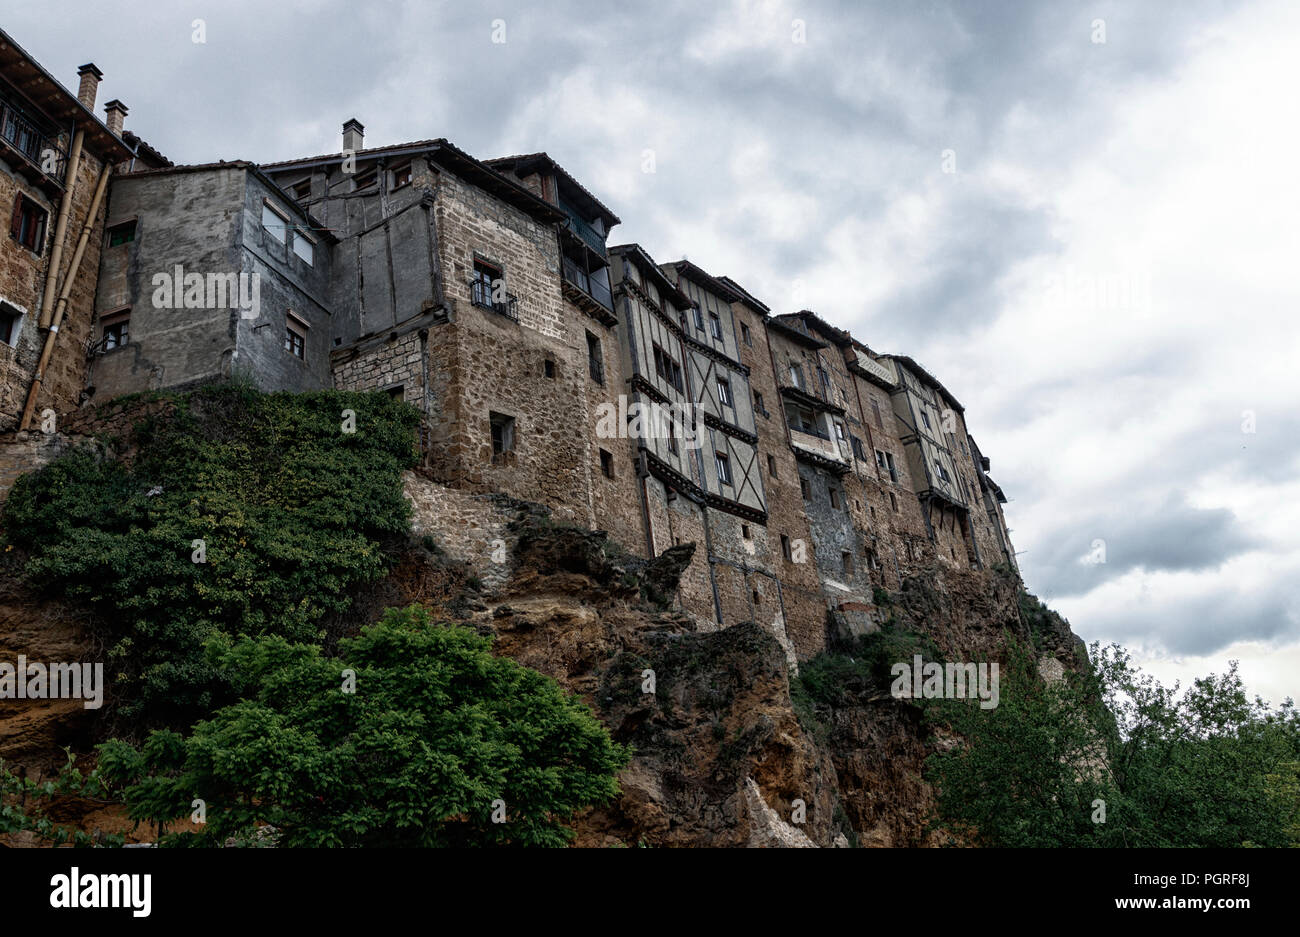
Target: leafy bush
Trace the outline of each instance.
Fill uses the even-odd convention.
[[[1208,847],[1297,845],[1300,793],[1293,767],[1300,755],[1300,718],[1289,700],[1274,711],[1260,700],[1248,701],[1234,664],[1227,674],[1200,679],[1181,695],[1133,667],[1121,647],[1093,648],[1094,666],[1050,685],[1039,678],[1033,649],[1013,645],[1001,677],[999,707],[990,710],[948,701],[932,710],[966,741],[930,759],[930,779],[937,784],[942,820],[988,845],[1010,847],[1126,846],[1131,847]]]
[[[628,761],[628,750],[614,743],[585,706],[549,678],[490,653],[490,642],[466,628],[432,625],[423,609],[389,610],[382,620],[341,644],[341,660],[327,659],[317,647],[290,643],[279,637],[213,643],[208,650],[228,672],[239,675],[243,701],[220,710],[185,737],[170,731],[154,732],[140,750],[117,740],[100,746],[99,780],[122,791],[133,819],[164,823],[190,814],[193,797],[206,801],[206,823],[201,833],[169,834],[169,845],[221,844],[228,837],[249,841],[257,823],[270,823],[283,846],[332,846],[565,845],[571,832],[561,822],[575,810],[616,796],[616,774]],[[493,822],[494,801],[504,801],[504,822]],[[345,692],[345,668],[355,672],[355,692]]]
[[[124,719],[185,725],[230,698],[230,678],[200,653],[203,642],[216,634],[280,635],[292,641],[321,640],[320,621],[325,612],[345,609],[350,588],[383,575],[389,564],[382,544],[408,529],[409,510],[401,495],[400,472],[414,463],[415,410],[384,395],[328,391],[308,394],[262,394],[245,385],[224,385],[177,396],[177,411],[137,426],[134,462],[101,461],[81,449],[18,481],[5,504],[4,521],[10,541],[31,553],[24,573],[33,584],[88,602],[102,620]],[[343,432],[343,410],[355,411],[355,433]],[[205,562],[194,562],[198,539],[204,541]]]

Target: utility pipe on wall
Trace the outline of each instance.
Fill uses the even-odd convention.
[[[46,367],[49,361],[78,271],[113,168],[111,163],[107,163],[102,170],[62,289],[47,333],[46,339],[28,395],[20,424],[21,430],[29,428]]]

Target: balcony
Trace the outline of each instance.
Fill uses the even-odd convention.
[[[563,279],[600,305],[607,313],[613,311],[613,304],[611,292],[606,285],[592,278],[589,273],[582,270],[577,263],[565,256],[563,260]]]
[[[0,141],[5,152],[19,157],[20,163],[17,168],[43,181],[47,180],[62,188],[66,167],[67,153],[56,140],[42,132],[39,127],[6,100],[0,97]]]
[[[559,207],[568,215],[567,227],[602,258],[607,256],[606,241],[606,236],[599,233],[586,221],[579,216],[575,210],[561,199]]]
[[[850,469],[850,460],[848,454],[842,450],[846,447],[817,430],[806,428],[798,428],[793,423],[790,427],[791,446],[796,456],[840,474]]]
[[[493,311],[518,323],[519,319],[517,304],[517,298],[507,293],[505,302],[493,302],[492,291],[488,283],[480,279],[470,280],[471,300],[473,305]]]

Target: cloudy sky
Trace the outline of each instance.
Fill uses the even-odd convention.
[[[342,121],[362,120],[368,146],[444,136],[480,158],[547,150],[625,219],[613,240],[641,242],[660,261],[686,256],[712,272],[730,275],[781,313],[808,306],[881,351],[910,354],[939,376],[967,407],[970,426],[1012,502],[1006,508],[1028,586],[1067,616],[1084,640],[1120,641],[1162,679],[1219,671],[1238,658],[1249,687],[1274,702],[1300,691],[1300,262],[1300,143],[1294,92],[1300,84],[1300,6],[1292,2],[877,2],[569,3],[297,2],[41,3],[8,8],[3,27],[72,89],[78,65],[92,60],[106,73],[98,100],[122,99],[131,109],[126,124],[178,163],[240,158],[267,161],[339,150]]]

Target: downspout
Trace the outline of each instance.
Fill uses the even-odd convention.
[[[56,307],[46,336],[46,340],[28,394],[22,418],[19,425],[21,429],[28,429],[35,408],[45,369],[49,361],[78,271],[113,168],[111,163],[106,163],[101,173]]]
[[[75,132],[65,174],[64,191],[56,224],[38,323],[40,328],[48,328],[51,321],[51,312],[53,308],[58,274],[61,263],[67,225],[70,214],[76,177],[79,167],[84,138],[84,128],[78,128]]]

